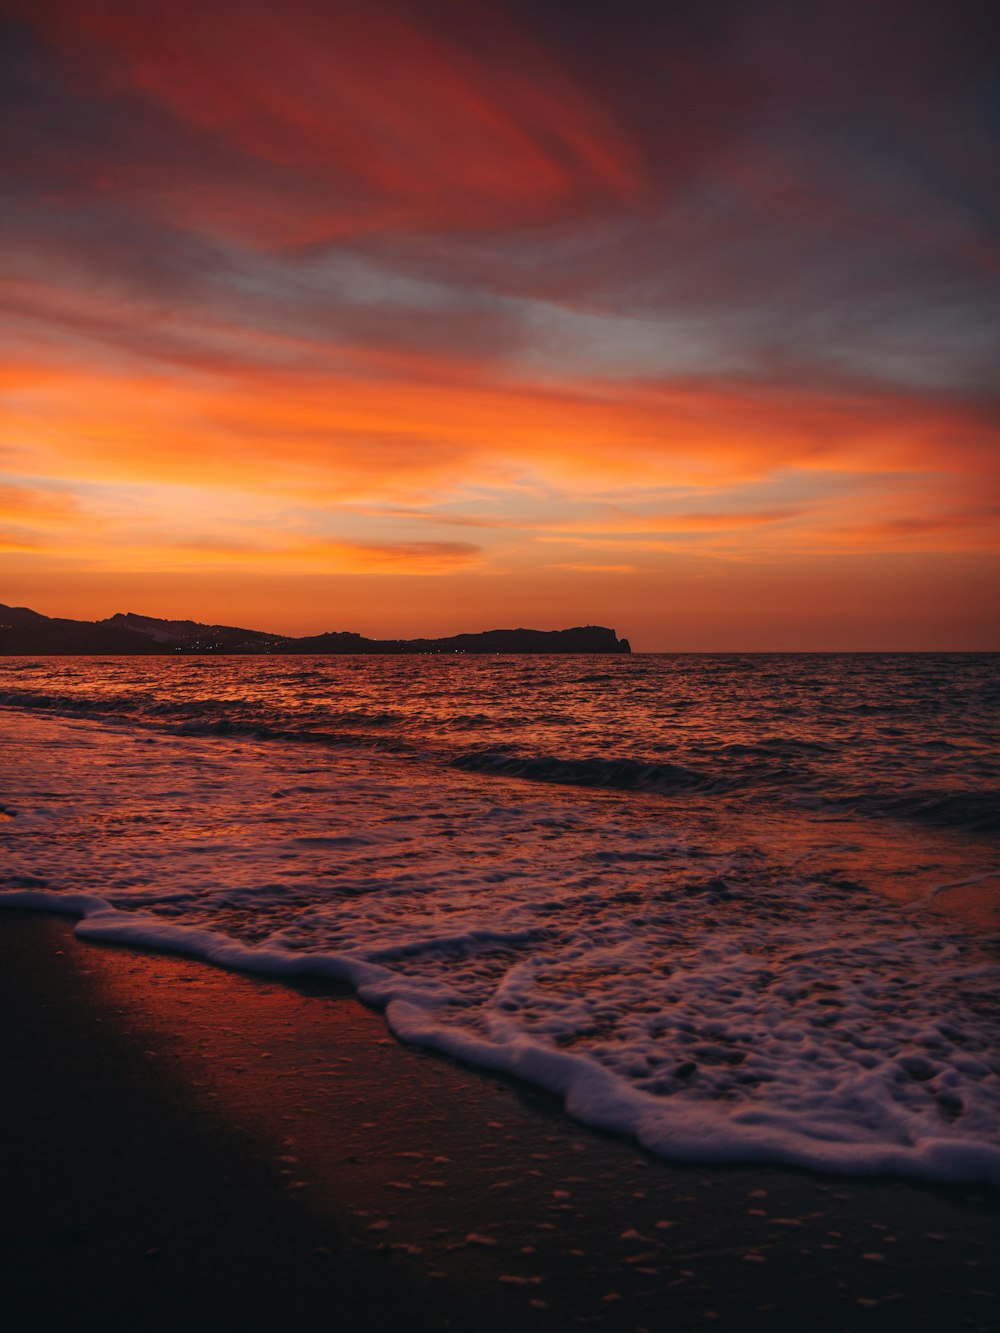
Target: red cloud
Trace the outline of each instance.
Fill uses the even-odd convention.
[[[479,227],[542,220],[602,199],[635,199],[642,187],[642,171],[635,152],[608,113],[595,105],[557,62],[494,10],[478,9],[471,29],[467,9],[444,4],[441,23],[387,0],[323,3],[318,0],[290,0],[279,6],[254,0],[87,0],[40,0],[32,19],[69,60],[89,66],[106,95],[155,104],[187,132],[190,157],[185,165],[127,163],[117,181],[109,163],[105,183],[167,201],[171,213],[276,242],[298,242],[376,228]],[[219,170],[219,146],[232,154],[231,171]]]

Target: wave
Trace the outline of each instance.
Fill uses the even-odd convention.
[[[396,720],[395,715],[354,710],[326,716],[328,721],[339,721],[354,729],[339,731],[323,728],[293,725],[278,725],[233,713],[232,701],[211,699],[192,701],[160,702],[151,696],[99,697],[48,695],[32,692],[0,691],[0,706],[51,713],[64,717],[128,724],[178,736],[230,737],[269,742],[285,742],[326,746],[333,748],[351,747],[393,752],[408,752],[412,748],[400,737],[381,733]]]
[[[60,715],[104,718],[109,714],[128,715],[122,712],[123,702],[128,706],[134,707],[137,701],[133,698],[126,702],[114,697],[82,697],[75,695],[57,695],[25,690],[0,690],[0,706],[29,710],[54,712]]]
[[[629,790],[673,791],[698,789],[725,790],[734,785],[731,781],[714,777],[679,765],[624,758],[613,759],[597,757],[565,758],[523,755],[489,751],[476,751],[457,756],[452,761],[453,766],[463,770],[563,784]]]
[[[948,1119],[962,1114],[961,1098],[943,1098],[936,1129],[922,1123],[906,1102],[897,1103],[891,1087],[902,1078],[922,1089],[933,1072],[927,1060],[913,1055],[890,1060],[884,1072],[893,1076],[884,1084],[874,1070],[874,1055],[850,1084],[838,1089],[831,1084],[815,1105],[777,1102],[730,1106],[723,1100],[686,1100],[683,1093],[699,1063],[691,1060],[673,1072],[672,1097],[640,1088],[585,1053],[560,1049],[525,1032],[499,1039],[447,1021],[441,1005],[407,977],[378,962],[334,952],[306,952],[246,944],[207,928],[167,922],[150,914],[119,910],[97,895],[26,889],[0,893],[0,907],[42,909],[80,917],[76,932],[80,937],[193,956],[226,968],[286,978],[311,977],[349,984],[363,1001],[384,1007],[389,1028],[402,1040],[529,1081],[563,1098],[569,1113],[588,1126],[629,1136],[651,1152],[674,1161],[781,1164],[833,1173],[899,1175],[933,1182],[1000,1185],[1000,1149],[993,1134],[965,1134],[948,1126]],[[694,1053],[706,1067],[721,1060],[723,1069],[731,1066],[733,1051],[717,1042],[700,1045]],[[455,943],[477,948],[507,945],[503,935],[487,931]],[[808,1049],[800,1053],[807,1065],[812,1056]]]
[[[989,752],[969,731],[916,729],[883,745],[881,730],[828,727],[822,709],[788,742],[768,700],[745,728],[720,726],[731,706],[677,722],[667,679],[648,711],[567,705],[570,725],[532,729],[563,694],[506,700],[483,666],[449,667],[451,686],[432,707],[424,702],[438,664],[377,664],[364,692],[276,687],[267,663],[233,663],[204,687],[172,663],[87,681],[77,696],[58,678],[5,695],[5,805],[0,808],[0,905],[74,912],[81,936],[189,953],[228,967],[344,980],[385,1011],[398,1036],[530,1080],[560,1094],[578,1119],[628,1134],[666,1158],[782,1162],[841,1172],[889,1171],[943,1181],[1000,1179],[1000,1064],[997,1060],[996,962],[985,922],[952,930],[921,905],[903,910],[873,893],[889,870],[924,901],[969,884],[985,901],[994,886],[994,848],[965,836],[913,834],[914,821],[989,828],[994,812]],[[447,733],[447,718],[484,711],[494,726],[481,734]],[[923,743],[969,741],[943,759]],[[43,719],[60,711],[94,722],[53,725]],[[358,712],[385,725],[333,725]],[[524,710],[523,729],[499,720]]]
[[[284,712],[259,702],[212,697],[164,699],[144,689],[112,694],[59,693],[30,689],[0,689],[0,706],[118,724],[130,724],[180,736],[228,737],[258,741],[368,750],[443,763],[472,774],[589,788],[656,793],[668,796],[700,795],[741,802],[775,802],[800,809],[814,809],[952,830],[980,837],[1000,837],[1000,791],[994,786],[957,786],[958,770],[949,775],[956,785],[925,789],[908,787],[901,762],[897,779],[872,772],[873,786],[854,786],[858,762],[846,771],[836,745],[813,737],[766,734],[755,741],[689,742],[686,751],[696,762],[679,763],[630,755],[534,753],[494,748],[461,749],[461,735],[494,725],[508,735],[530,734],[532,726],[552,727],[572,741],[563,715],[546,712],[523,716],[471,711],[437,712],[437,735],[400,708],[370,706],[330,707],[320,698]],[[924,758],[955,748],[950,741],[924,739]]]
[[[629,758],[539,756],[493,751],[475,751],[452,758],[452,765],[462,770],[557,784],[670,794],[691,793],[786,800],[793,805],[913,823],[983,836],[1000,835],[1000,791],[959,789],[952,791],[886,792],[883,788],[839,793],[823,772],[809,772],[787,764],[747,763],[728,772]],[[739,747],[743,755],[756,756],[763,747]]]
[[[862,793],[839,802],[854,812],[980,835],[1000,835],[1000,790],[963,790],[941,792]]]

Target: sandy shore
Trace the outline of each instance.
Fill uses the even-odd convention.
[[[896,1181],[824,1178],[783,1170],[682,1168],[648,1158],[629,1144],[583,1130],[544,1094],[401,1046],[387,1035],[381,1016],[325,986],[280,983],[227,973],[195,961],[80,943],[62,919],[10,911],[0,913],[4,1172],[0,1275],[13,1329],[482,1329],[539,1328],[804,1330],[1000,1328],[1000,1196],[987,1190],[927,1188]]]

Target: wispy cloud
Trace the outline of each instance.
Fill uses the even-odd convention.
[[[611,19],[550,4],[318,0],[38,0],[14,7],[0,34],[6,205],[0,212],[0,461],[8,477],[0,509],[12,569],[86,568],[91,579],[132,570],[299,578],[431,578],[480,614],[477,578],[533,597],[540,560],[560,582],[551,615],[558,615],[567,585],[616,605],[612,584],[675,574],[688,557],[723,565],[918,554],[937,559],[994,553],[998,433],[996,196],[987,104],[995,60],[986,3],[807,5],[721,0],[708,21],[696,10],[623,0]],[[762,579],[738,606],[765,605],[772,589]]]
[[[635,572],[636,566],[628,564],[619,564],[597,563],[580,561],[549,564],[549,568],[566,570],[583,573],[606,574],[629,574]]]

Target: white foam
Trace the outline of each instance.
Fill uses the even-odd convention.
[[[385,1011],[397,1036],[549,1088],[587,1124],[628,1134],[662,1157],[697,1161],[767,1161],[849,1173],[887,1172],[934,1180],[1000,1183],[1000,1026],[995,1015],[997,968],[974,937],[884,902],[836,874],[828,859],[858,845],[857,829],[820,827],[810,849],[799,840],[789,861],[726,836],[717,824],[681,826],[655,808],[596,793],[482,786],[463,774],[400,774],[383,761],[342,754],[317,761],[299,747],[221,747],[218,741],[169,738],[150,748],[126,732],[31,718],[10,730],[19,783],[17,814],[1,826],[7,884],[0,905],[71,912],[82,937],[181,952],[230,968],[283,976],[317,976],[347,983]]]
[[[96,896],[27,890],[0,894],[0,906],[37,908],[83,915],[75,932],[83,938],[166,950],[200,958],[227,968],[277,976],[326,978],[351,985],[367,1001],[384,1005],[389,1026],[398,1037],[484,1067],[528,1080],[565,1098],[568,1111],[587,1125],[630,1135],[652,1152],[676,1160],[712,1162],[773,1162],[835,1172],[901,1174],[942,1182],[978,1182],[1000,1185],[1000,1146],[996,1132],[1000,1090],[968,1107],[982,1136],[935,1127],[926,1100],[900,1094],[895,1040],[865,1043],[881,1053],[871,1068],[837,1068],[826,1051],[787,1019],[776,1027],[785,1085],[774,1082],[765,1101],[733,1102],[715,1089],[690,1098],[654,1096],[614,1069],[624,1060],[634,1065],[643,1058],[642,1044],[633,1040],[609,1066],[592,1055],[556,1049],[503,1023],[507,1039],[492,1039],[447,1017],[453,995],[418,985],[382,966],[350,956],[247,946],[212,930],[162,922],[153,917],[118,910]],[[941,1086],[965,1086],[949,1042],[949,1057],[940,1057],[938,1079]],[[981,1062],[971,1062],[975,1082],[1000,1083],[994,1071]],[[723,1035],[716,1006],[715,1018],[702,1024],[718,1039]],[[435,942],[454,949],[457,939]],[[481,946],[483,939],[469,939],[469,947]]]

